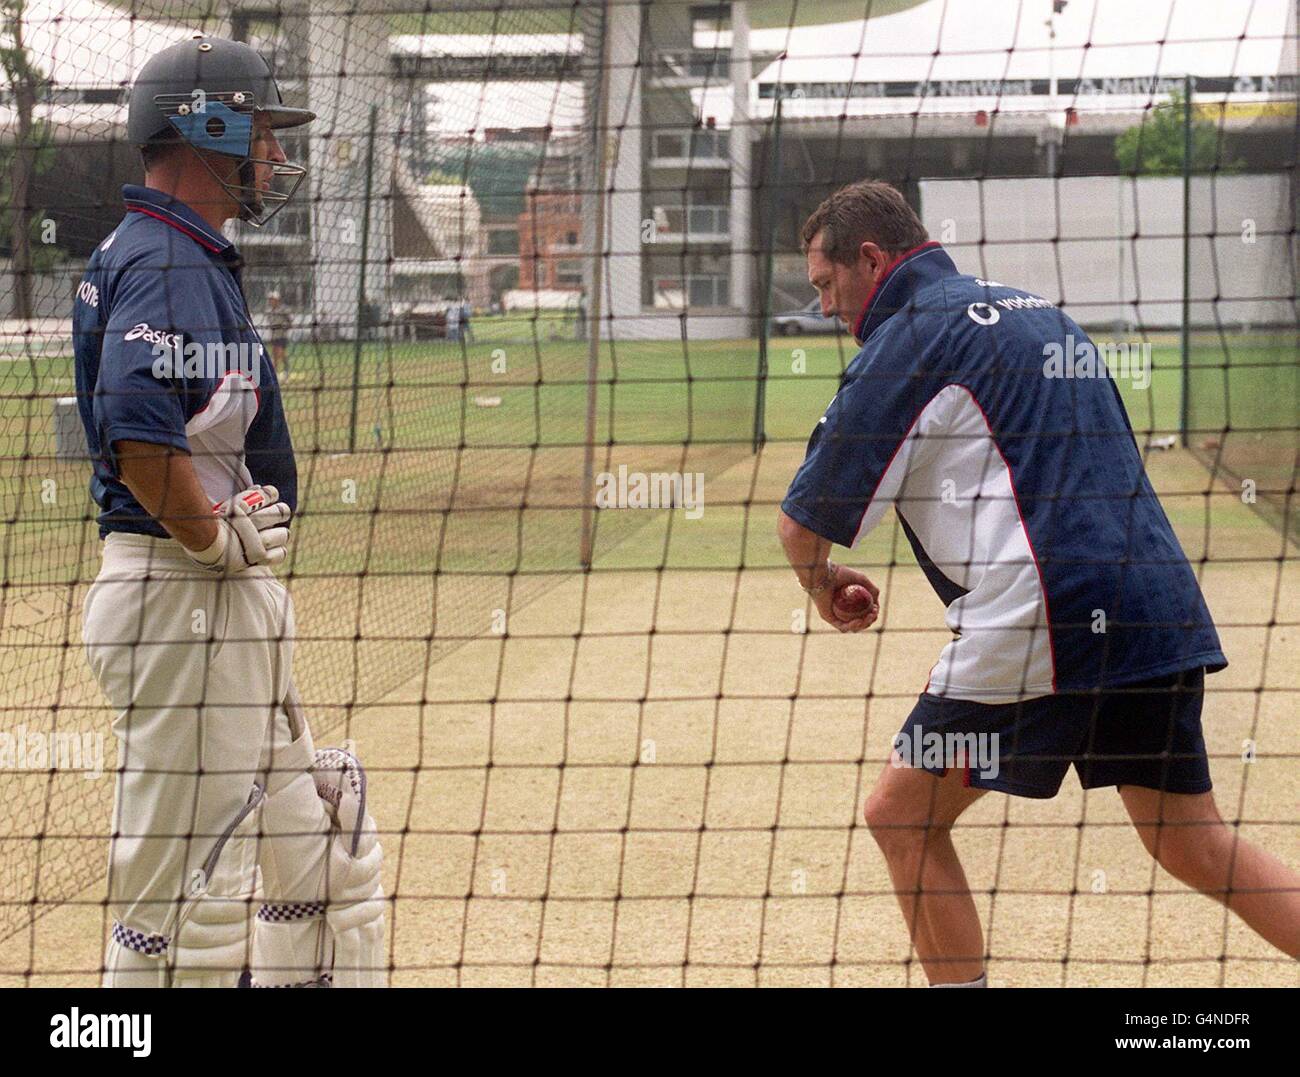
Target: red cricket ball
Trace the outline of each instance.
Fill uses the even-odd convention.
[[[833,600],[833,611],[841,620],[853,620],[866,615],[873,608],[875,601],[870,592],[865,586],[857,584],[848,584],[836,589]]]

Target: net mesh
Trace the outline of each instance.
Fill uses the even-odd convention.
[[[0,833],[0,978],[16,983],[95,983],[113,916],[104,883],[119,744],[82,645],[82,606],[101,553],[79,418],[69,315],[89,255],[122,219],[120,184],[140,182],[139,156],[125,139],[127,87],[148,56],[199,31],[247,40],[273,64],[285,102],[319,115],[281,140],[309,177],[295,200],[263,229],[232,223],[249,311],[274,358],[300,482],[285,581],[297,612],[293,669],[318,744],[349,741],[370,773],[371,808],[385,842],[391,983],[923,984],[926,979],[862,808],[931,664],[951,634],[893,514],[844,559],[880,584],[884,615],[872,631],[843,637],[825,626],[797,589],[775,535],[776,509],[857,344],[813,312],[798,229],[824,195],[868,175],[896,184],[963,270],[1028,288],[1063,308],[1096,339],[1131,347],[1149,376],[1119,383],[1147,468],[1212,609],[1232,667],[1208,681],[1205,729],[1219,809],[1241,836],[1294,863],[1296,559],[1297,319],[1295,20],[1287,5],[1232,4],[1194,33],[1176,2],[1126,24],[1109,0],[1071,5],[1039,31],[1053,5],[1025,3],[995,17],[966,2],[717,5],[590,3],[208,7],[150,0],[31,0],[3,5],[8,64],[0,120],[6,299],[0,344],[0,709],[7,816]],[[1293,983],[1293,965],[1229,913],[1153,866],[1112,791],[1067,784],[1053,801],[984,796],[955,827],[991,976],[1015,984]],[[1177,96],[1194,75],[1191,109]]]

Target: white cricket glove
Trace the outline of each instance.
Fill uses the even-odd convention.
[[[289,531],[286,525],[292,513],[290,507],[279,500],[278,490],[273,486],[254,486],[215,506],[213,511],[218,523],[218,533],[212,544],[202,551],[185,550],[186,554],[204,569],[220,575],[237,573],[256,565],[277,565],[286,558]]]

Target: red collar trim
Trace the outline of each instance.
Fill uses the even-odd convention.
[[[929,248],[942,246],[939,241],[930,240],[903,253],[893,260],[877,280],[866,298],[859,316],[855,324],[855,331],[861,329],[866,319],[874,299],[885,282],[891,275],[896,267],[913,255]],[[862,342],[861,337],[857,337],[860,343]]]
[[[161,221],[186,235],[212,253],[220,253],[222,248],[214,245],[204,237],[190,230],[171,218],[138,205],[127,206],[128,212],[139,212]]]

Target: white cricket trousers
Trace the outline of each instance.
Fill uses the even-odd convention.
[[[294,640],[293,606],[287,590],[265,566],[220,579],[197,568],[175,541],[113,532],[104,541],[102,567],[85,600],[83,634],[90,666],[116,714],[112,727],[119,748],[108,872],[108,903],[115,921],[106,953],[104,983],[122,986],[158,986],[180,912],[208,858],[247,807],[255,783],[276,772],[276,752],[300,763],[311,758],[310,731],[302,730],[296,741],[282,703],[289,687]],[[254,876],[260,862],[267,899],[311,901],[318,899],[330,824],[310,781],[294,781],[258,825],[290,835],[278,843],[260,837],[247,845],[256,861],[245,865]]]

